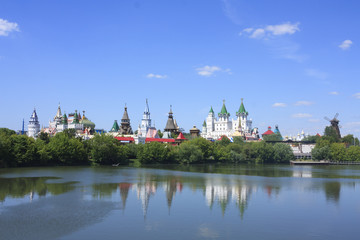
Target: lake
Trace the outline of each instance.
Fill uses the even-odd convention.
[[[144,168],[118,167],[64,167],[0,169],[0,239],[164,239],[356,239],[360,238],[360,166],[299,166],[277,165],[209,165],[175,166],[166,166],[148,166]]]

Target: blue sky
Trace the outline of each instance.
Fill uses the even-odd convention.
[[[211,106],[219,113],[224,98],[229,112],[234,118],[242,97],[254,127],[259,127],[261,133],[266,131],[268,126],[278,125],[283,135],[294,135],[302,130],[311,134],[322,133],[327,123],[323,116],[333,117],[338,112],[342,133],[360,135],[360,89],[359,32],[358,27],[360,2],[354,1],[305,0],[301,1],[240,1],[226,0],[168,1],[164,0],[122,1],[76,1],[68,0],[40,1],[0,0],[0,114],[0,126],[20,130],[23,117],[27,122],[35,106],[41,123],[47,127],[49,119],[54,117],[59,101],[64,112],[85,111],[88,118],[96,123],[97,128],[110,129],[115,119],[120,121],[126,102],[133,129],[137,129],[145,106],[145,98],[149,99],[150,111],[157,128],[162,130],[165,126],[170,103],[179,126],[187,131],[194,125],[200,128]]]

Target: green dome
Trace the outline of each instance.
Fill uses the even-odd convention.
[[[95,128],[95,123],[92,122],[86,118],[83,118],[80,122],[85,128],[90,127],[93,129]]]

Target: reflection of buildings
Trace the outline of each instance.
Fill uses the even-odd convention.
[[[312,176],[312,172],[311,170],[305,171],[307,170],[294,170],[293,173],[293,177],[309,178],[313,177]]]
[[[144,217],[146,217],[147,212],[149,204],[150,197],[156,193],[156,189],[157,189],[156,183],[152,181],[147,181],[149,182],[144,182],[136,184],[134,184],[134,190],[136,190],[138,199],[140,199],[142,206]]]
[[[119,183],[120,194],[122,202],[122,206],[124,210],[125,209],[126,203],[126,202],[130,188],[131,188],[132,184],[130,183],[122,182],[124,183]]]
[[[227,206],[231,200],[236,203],[239,209],[242,217],[247,205],[247,203],[251,194],[254,189],[254,187],[241,183],[223,183],[220,181],[216,181],[208,180],[206,181],[205,196],[207,205],[212,208],[214,202],[219,203],[223,214],[224,214]]]

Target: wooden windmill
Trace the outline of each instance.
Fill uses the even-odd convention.
[[[335,131],[339,139],[340,138],[341,138],[339,126],[339,122],[340,122],[337,118],[339,115],[339,113],[336,113],[333,119],[328,119],[330,118],[326,117],[323,118],[331,123],[331,126]]]

